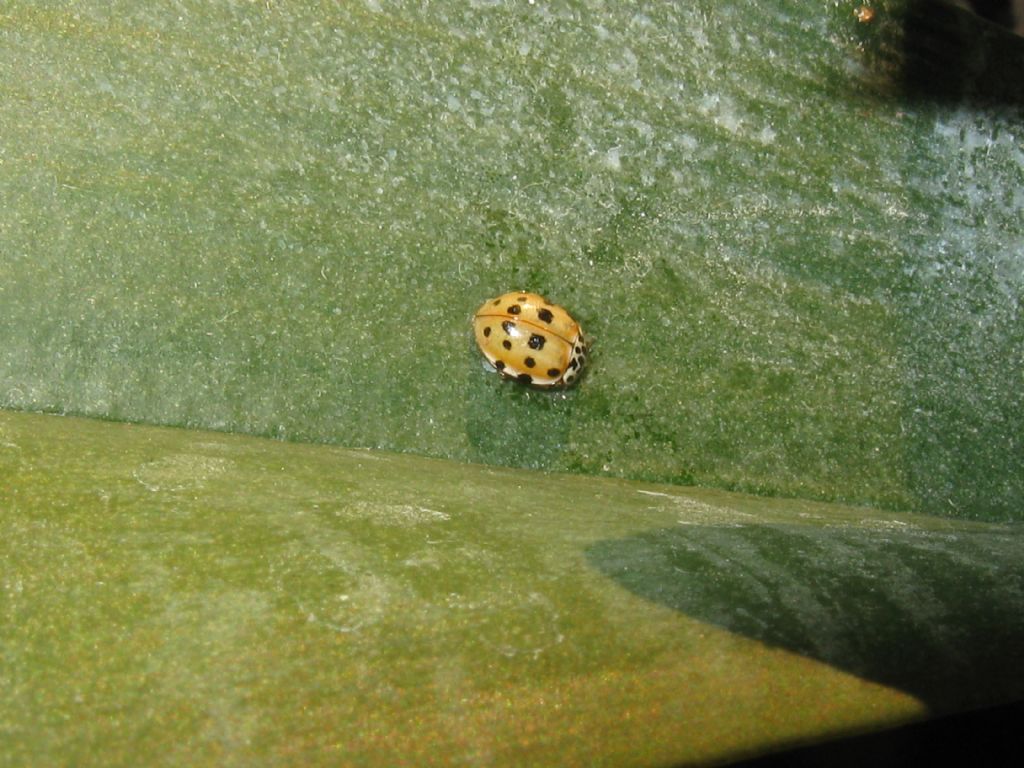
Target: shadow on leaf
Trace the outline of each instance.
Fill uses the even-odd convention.
[[[627,539],[598,542],[587,550],[588,561],[597,569],[641,597],[738,634],[821,661],[848,672],[915,695],[937,712],[958,710],[1022,697],[1024,688],[1024,544],[1011,532],[937,532],[784,526],[683,526],[647,532]]]

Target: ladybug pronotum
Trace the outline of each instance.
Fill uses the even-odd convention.
[[[587,341],[578,323],[561,307],[551,303],[534,292],[511,292],[486,301],[476,312],[473,321],[476,341],[488,361],[504,377],[542,388],[568,387],[577,379],[585,363],[588,350]]]

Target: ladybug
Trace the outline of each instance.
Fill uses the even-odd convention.
[[[486,358],[502,376],[541,388],[568,387],[577,379],[586,361],[588,343],[579,325],[564,308],[549,302],[542,296],[528,292],[510,292],[485,302],[476,312],[473,321],[476,341]]]

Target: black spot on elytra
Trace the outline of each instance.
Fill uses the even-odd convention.
[[[516,327],[514,322],[508,320],[504,320],[501,325],[503,330],[505,331],[506,335],[511,335],[514,328]]]
[[[517,304],[513,304],[508,307],[506,311],[510,314],[514,315],[518,315],[521,311],[521,307]]]
[[[526,373],[522,373],[517,376],[517,380],[525,384],[529,384],[532,383],[532,376]]]
[[[490,336],[491,334],[491,328],[492,327],[488,326],[483,329],[483,336],[486,338]]]
[[[499,371],[503,371],[506,366],[505,362],[500,360],[494,362],[494,364],[495,368]]]
[[[557,378],[561,373],[560,369],[554,368],[550,368],[547,372],[548,376],[552,378]]]
[[[549,309],[543,308],[538,311],[538,318],[545,323],[551,324],[553,317],[553,313]]]
[[[531,334],[531,335],[528,341],[528,345],[531,349],[538,350],[543,349],[546,340],[544,336],[537,334]]]
[[[512,347],[512,342],[507,339],[502,342],[502,346],[507,350],[510,350]]]
[[[536,363],[535,358],[527,356],[524,361],[525,365],[529,368],[535,367]]]

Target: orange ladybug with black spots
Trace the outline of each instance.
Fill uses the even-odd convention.
[[[588,341],[579,325],[564,308],[549,302],[542,296],[532,292],[510,292],[486,301],[476,312],[473,322],[476,341],[487,360],[504,377],[540,388],[567,387],[577,380],[586,362],[588,351]]]

